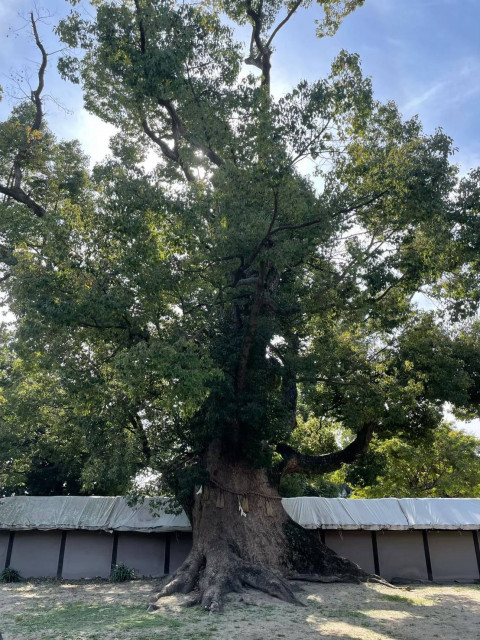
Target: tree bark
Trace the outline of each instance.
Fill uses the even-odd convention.
[[[213,442],[206,454],[204,462],[210,476],[210,484],[196,490],[192,515],[193,545],[188,558],[154,599],[177,593],[194,593],[192,601],[211,611],[220,611],[226,593],[241,591],[244,586],[252,587],[292,603],[298,603],[289,581],[295,579],[322,581],[364,581],[370,576],[353,563],[337,555],[321,543],[317,532],[305,530],[290,519],[283,508],[279,494],[270,483],[264,469],[252,469],[244,462],[233,462],[223,457],[220,442]],[[151,610],[157,606],[152,602]]]

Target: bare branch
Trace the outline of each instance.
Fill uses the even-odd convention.
[[[38,217],[42,217],[46,214],[46,210],[40,205],[28,194],[22,189],[21,184],[23,176],[23,166],[25,162],[31,154],[33,141],[29,141],[26,148],[19,150],[14,160],[11,172],[11,179],[6,187],[0,185],[0,193],[22,204],[25,204]],[[42,124],[43,116],[43,111],[41,94],[44,88],[44,79],[48,57],[45,48],[40,40],[33,12],[30,15],[32,28],[36,44],[41,53],[41,62],[38,73],[38,84],[36,89],[31,92],[31,100],[35,106],[36,110],[35,117],[31,127],[31,132],[39,130]]]
[[[38,73],[38,82],[37,89],[32,92],[32,100],[36,107],[36,116],[31,130],[39,130],[42,123],[43,115],[41,95],[44,87],[44,78],[47,65],[47,61],[48,57],[45,48],[40,40],[33,13],[30,14],[32,27],[36,45],[40,51],[42,56],[41,64]]]
[[[292,7],[285,18],[279,23],[272,33],[266,45],[269,49],[273,40],[277,34],[290,19],[295,13],[300,6],[303,0],[297,0]]]

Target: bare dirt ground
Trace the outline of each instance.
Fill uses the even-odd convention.
[[[0,630],[5,640],[268,640],[280,638],[291,640],[434,640],[480,640],[480,585],[414,586],[410,589],[393,589],[377,584],[352,585],[298,583],[298,596],[305,606],[292,606],[253,591],[231,597],[223,613],[211,615],[196,608],[182,608],[182,598],[177,596],[163,599],[159,612],[147,613],[146,604],[155,589],[155,581],[139,581],[116,584],[105,582],[60,583],[45,581],[0,586]]]

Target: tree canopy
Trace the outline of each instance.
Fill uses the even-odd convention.
[[[373,438],[389,447],[411,446],[439,427],[445,401],[471,416],[479,410],[479,326],[464,324],[478,307],[478,170],[461,179],[452,161],[453,142],[441,129],[428,135],[417,118],[403,120],[395,103],[379,103],[355,53],[340,51],[327,77],[311,82],[301,80],[280,98],[270,92],[275,37],[310,1],[255,0],[190,3],[161,0],[94,0],[91,19],[75,10],[56,27],[59,38],[71,49],[59,59],[60,74],[83,87],[86,108],[117,128],[109,156],[91,170],[77,142],[56,140],[44,119],[42,97],[47,56],[33,14],[32,27],[41,59],[36,90],[0,126],[1,259],[5,269],[1,284],[16,321],[13,334],[4,335],[2,429],[9,436],[1,464],[7,487],[30,486],[46,467],[62,474],[64,491],[111,492],[128,490],[136,474],[146,468],[160,475],[159,490],[172,492],[193,515],[202,509],[194,487],[239,482],[229,493],[275,499],[255,470],[266,470],[271,488],[289,474],[322,474],[356,461]],[[330,36],[362,0],[318,0],[318,37]],[[418,293],[440,299],[444,317],[418,308]],[[218,594],[211,585],[202,591],[204,606],[213,607]],[[192,554],[188,569],[198,571],[206,550]],[[317,428],[305,436],[297,431],[312,414]],[[346,435],[342,447],[332,435],[338,425]],[[309,450],[296,445],[313,436],[318,443]],[[253,575],[245,567],[239,579],[250,585]],[[248,42],[237,40],[249,28]]]
[[[88,490],[125,489],[136,471],[147,466],[164,473],[186,469],[210,440],[221,436],[256,464],[271,466],[276,444],[288,463],[283,471],[310,464],[295,457],[288,442],[296,420],[297,388],[309,411],[358,435],[374,429],[380,436],[415,437],[439,422],[443,401],[469,408],[476,391],[476,372],[464,368],[464,358],[474,360],[478,345],[469,354],[453,354],[448,335],[439,329],[434,315],[419,311],[413,294],[421,291],[441,296],[453,322],[476,309],[476,295],[465,295],[477,276],[478,172],[458,181],[451,139],[440,130],[427,136],[417,119],[403,121],[395,105],[375,102],[369,78],[363,77],[358,56],[342,51],[333,63],[330,76],[313,83],[302,81],[279,99],[269,93],[273,41],[280,28],[309,2],[222,3],[95,2],[96,17],[88,22],[75,11],[57,27],[58,35],[72,50],[60,60],[59,69],[65,77],[84,86],[86,108],[118,128],[109,157],[90,171],[78,143],[57,141],[44,122],[41,99],[47,56],[33,21],[42,64],[31,103],[20,104],[1,128],[3,286],[18,323],[10,342],[16,354],[9,383],[14,390],[4,408],[16,424],[52,435],[68,423],[79,473],[76,483]],[[344,17],[362,2],[323,2],[318,35],[332,35]],[[248,56],[223,17],[253,27]],[[154,170],[147,170],[143,160],[154,150],[159,155]],[[262,72],[245,72],[251,64]]]

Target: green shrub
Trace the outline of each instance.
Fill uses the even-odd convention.
[[[130,568],[123,564],[119,564],[121,565],[116,565],[112,568],[110,576],[110,581],[115,582],[122,582],[135,579],[135,570]]]
[[[15,569],[10,567],[4,569],[0,573],[0,582],[8,583],[19,582],[21,579],[20,573]]]

